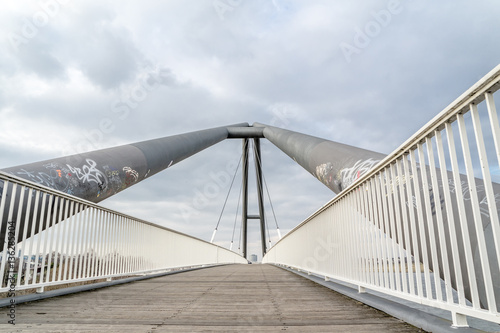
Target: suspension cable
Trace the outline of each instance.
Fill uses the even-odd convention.
[[[233,229],[231,242],[230,245],[230,250],[232,250],[234,238],[236,226],[239,210],[240,203],[241,199],[242,190],[243,182],[243,178],[242,181],[240,185],[240,188],[238,200],[236,213],[234,223]]]
[[[241,221],[240,227],[240,231],[238,249],[239,251],[241,248],[242,235],[243,231],[243,218]]]
[[[232,188],[236,175],[239,169],[240,164],[243,156],[243,153],[240,157],[240,158],[231,182],[227,196],[226,196],[224,204],[220,215],[216,226],[212,235],[212,237],[210,243],[213,243],[215,236],[215,235],[217,231],[226,205]]]
[[[264,219],[266,229],[267,231],[268,236],[269,248],[273,246],[272,245],[270,234],[268,221],[267,216],[267,209],[265,212],[265,221]]]
[[[277,232],[280,240],[282,238],[280,230],[278,224],[272,201],[270,196],[266,180],[264,174],[263,176],[263,180],[266,190],[269,200],[270,204],[273,214],[276,226]]]

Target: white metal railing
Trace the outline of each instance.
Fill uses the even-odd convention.
[[[229,263],[248,263],[245,259],[238,254],[221,247],[187,235],[134,218],[48,188],[0,172],[0,183],[4,187],[0,191],[0,229],[5,235],[3,240],[4,249],[1,253],[0,276],[0,292],[33,288],[42,291],[45,286],[70,283],[157,272],[170,269]]]
[[[500,131],[494,96],[500,85],[500,65],[493,70],[450,105],[388,157],[295,228],[268,251],[263,261],[297,268],[311,273],[357,285],[360,292],[369,289],[418,303],[451,311],[454,326],[467,326],[467,315],[500,324],[500,273],[499,269],[500,247],[500,230],[499,217],[500,187],[498,183],[500,159]]]

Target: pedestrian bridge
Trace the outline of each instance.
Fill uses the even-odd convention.
[[[34,302],[19,306],[16,313],[19,319],[16,328],[23,331],[42,332],[70,331],[75,332],[108,332],[260,332],[292,331],[309,332],[418,332],[421,331],[388,315],[334,292],[306,279],[269,265],[226,265],[159,277],[72,295]],[[9,329],[7,324],[0,324],[0,328]]]
[[[0,173],[0,237],[3,241],[0,271],[5,319],[0,328],[40,331],[68,330],[155,331],[231,330],[238,331],[411,331],[415,328],[324,288],[322,284],[429,331],[445,330],[451,326],[457,331],[466,331],[471,318],[491,323],[493,332],[500,323],[500,234],[499,211],[500,130],[495,100],[500,84],[499,65],[388,156],[264,124],[238,124],[148,141],[4,169]],[[243,245],[241,253],[102,207],[97,203],[224,139],[241,139],[243,143],[242,233]],[[283,237],[272,248],[267,248],[263,207],[263,188],[259,139],[267,139],[337,194],[333,199]],[[260,219],[263,263],[273,265],[248,265],[246,239],[247,219]],[[248,156],[251,141],[255,157],[259,206],[259,216],[248,215]],[[413,304],[444,312],[450,323],[425,314],[413,315],[404,309]],[[22,300],[32,300],[70,291],[94,289],[104,285],[113,287],[22,305]],[[396,299],[407,305],[389,306]]]

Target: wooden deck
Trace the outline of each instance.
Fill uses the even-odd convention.
[[[270,265],[230,265],[204,269],[135,282],[86,292],[18,305],[16,311],[16,326],[7,324],[6,308],[0,309],[0,331],[5,332],[192,332],[275,332],[279,331],[302,332],[422,332],[416,328],[292,273]]]

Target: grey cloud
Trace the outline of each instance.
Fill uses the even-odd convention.
[[[62,76],[64,73],[64,68],[60,61],[52,54],[39,48],[33,48],[28,49],[24,49],[19,52],[19,57],[22,62],[23,67],[32,71],[42,78],[50,79]]]
[[[81,70],[91,82],[90,89],[82,92],[68,89],[27,98],[14,92],[0,98],[14,107],[17,113],[34,118],[49,117],[62,128],[73,126],[79,128],[81,140],[85,141],[89,132],[98,129],[102,118],[109,118],[115,127],[113,131],[100,137],[98,144],[103,147],[143,140],[245,121],[271,124],[274,118],[278,126],[385,153],[389,153],[498,63],[500,59],[498,5],[489,1],[469,2],[443,1],[438,4],[429,2],[404,2],[403,10],[348,64],[339,47],[340,42],[352,42],[356,26],[362,27],[373,18],[372,12],[385,8],[388,1],[374,1],[369,5],[346,1],[285,2],[245,1],[228,12],[222,21],[211,2],[144,1],[139,4],[106,1],[101,3],[77,4],[65,13],[68,23],[59,27],[48,26],[29,45],[33,52],[11,58],[0,57],[0,74],[6,83],[18,73],[36,72],[51,88],[65,80],[68,69]],[[208,239],[215,225],[226,193],[224,189],[186,223],[177,207],[192,204],[196,192],[210,182],[209,173],[224,170],[228,160],[239,158],[241,143],[234,141],[215,146],[105,201],[104,205]],[[278,150],[263,139],[264,170],[281,230],[290,229],[333,196],[329,190]],[[139,89],[151,71],[162,71],[161,83],[132,101],[126,117],[114,108],[114,103],[122,101]],[[3,149],[0,161],[5,167],[22,160],[21,154]],[[294,107],[297,113],[283,121],[272,110],[278,105]],[[216,239],[227,242],[232,230],[231,218],[225,218],[224,229]],[[237,198],[231,197],[228,214],[234,213]],[[326,15],[323,21],[314,19],[324,9]],[[29,130],[19,124],[18,131]]]
[[[88,40],[84,41],[79,46],[85,56],[79,59],[79,64],[83,70],[93,82],[104,88],[114,88],[127,81],[133,78],[137,70],[140,58],[140,54],[130,42],[118,33],[111,31],[104,31],[100,32],[91,32]]]

